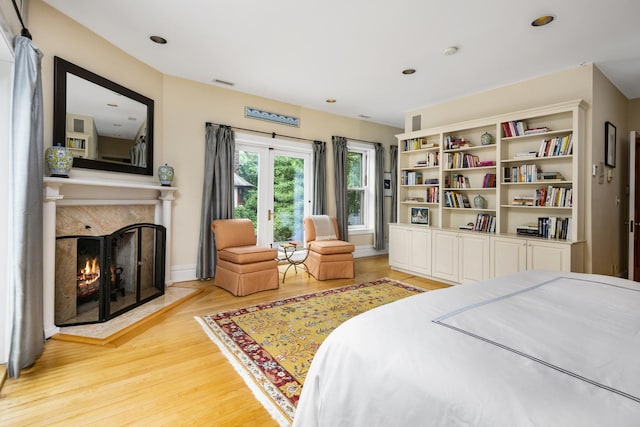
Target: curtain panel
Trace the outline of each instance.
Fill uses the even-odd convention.
[[[336,214],[336,218],[341,239],[348,242],[348,211],[347,188],[347,156],[348,154],[347,141],[346,137],[332,136],[333,147],[335,186]]]
[[[391,194],[391,202],[390,223],[395,223],[399,220],[397,218],[398,202],[397,198],[398,170],[398,145],[390,145],[390,169],[391,179],[390,184]]]
[[[200,230],[196,276],[200,279],[207,279],[215,276],[215,261],[216,255],[214,238],[211,228],[212,221],[216,219],[229,219],[234,217],[234,172],[235,138],[233,130],[229,127],[207,123],[205,139],[205,167],[202,202]]]
[[[326,214],[326,143],[322,141],[314,141],[313,144],[313,201],[312,211],[314,215],[321,215]]]
[[[374,249],[380,250],[385,249],[385,233],[384,210],[384,146],[380,143],[375,143],[375,183],[374,187],[375,197],[375,213],[374,236]]]
[[[13,297],[13,316],[11,327],[8,363],[8,376],[18,378],[20,370],[33,364],[42,351],[45,343],[43,312],[43,171],[44,167],[43,144],[43,109],[41,67],[42,54],[27,37],[16,36],[15,41],[14,81],[12,105],[12,137],[9,145],[10,167],[10,216],[8,276],[9,292]]]

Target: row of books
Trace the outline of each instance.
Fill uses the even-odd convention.
[[[421,160],[418,160],[415,165],[417,167],[427,167],[438,166],[439,164],[439,152],[435,151],[430,152],[426,153],[425,159]]]
[[[82,138],[77,138],[67,137],[66,140],[66,145],[68,148],[85,149],[86,140]]]
[[[494,173],[488,173],[484,175],[483,180],[482,187],[485,188],[495,188],[496,186],[496,174]]]
[[[484,232],[489,233],[495,233],[496,221],[495,216],[490,214],[482,213],[478,213],[476,217],[476,221],[474,225],[474,231]]]
[[[422,144],[427,142],[425,138],[416,138],[412,139],[402,140],[402,146],[401,147],[402,151],[410,151],[422,149]]]
[[[521,236],[538,237],[562,240],[571,240],[572,236],[571,232],[572,224],[572,218],[552,217],[539,217],[537,223],[538,224],[521,225],[516,228],[516,234]]]
[[[527,195],[519,195],[512,198],[511,204],[517,206],[530,206],[553,207],[572,207],[572,188],[565,188],[549,186],[534,190],[533,194]]]
[[[421,172],[411,171],[403,171],[401,175],[401,185],[419,185],[423,183],[423,179],[422,174]]]
[[[450,150],[471,147],[472,145],[469,140],[464,139],[466,138],[461,138],[453,136],[445,136],[444,148]]]
[[[479,166],[479,160],[478,156],[469,154],[461,153],[445,153],[445,164],[448,169],[472,168]]]
[[[445,184],[447,188],[471,188],[470,182],[468,177],[463,175],[457,174],[458,175],[445,176],[446,181]]]
[[[426,202],[429,203],[439,203],[439,187],[430,187],[426,189]]]
[[[468,198],[466,194],[461,193],[454,191],[444,191],[445,207],[456,208],[471,208],[470,203]]]
[[[520,165],[503,168],[503,182],[510,182],[514,183],[523,182],[536,182],[538,175],[538,169],[537,165],[533,164],[524,164]]]
[[[510,121],[502,123],[503,136],[508,137],[521,136],[528,135],[532,135],[540,133],[544,133],[549,132],[550,129],[548,127],[544,127],[528,128],[526,122],[522,121]]]
[[[572,154],[572,134],[570,134],[565,136],[552,138],[553,139],[545,139],[541,142],[538,153],[538,157],[544,157],[555,156],[568,155]]]

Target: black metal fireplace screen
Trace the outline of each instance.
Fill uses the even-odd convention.
[[[55,321],[56,326],[66,326],[104,322],[164,294],[166,229],[161,225],[142,223],[127,226],[107,236],[62,236],[56,238]]]

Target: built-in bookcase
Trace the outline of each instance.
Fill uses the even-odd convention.
[[[583,154],[586,105],[580,100],[567,102],[397,135],[399,141],[398,222],[390,229],[390,233],[406,233],[413,229],[425,229],[426,224],[411,220],[412,208],[429,208],[429,227],[434,232],[429,234],[430,253],[442,255],[442,250],[452,253],[432,259],[433,276],[454,282],[466,275],[461,272],[469,268],[461,255],[467,252],[472,241],[485,248],[491,248],[490,253],[474,273],[476,278],[486,277],[489,271],[502,273],[501,262],[518,252],[518,268],[544,268],[581,271],[583,263],[583,225],[581,221],[584,202],[582,183],[586,179],[583,163]],[[390,252],[404,240],[393,235],[394,245],[390,245]],[[465,236],[477,236],[476,241]],[[390,260],[398,258],[390,254]],[[459,256],[460,260],[449,261]]]
[[[559,104],[399,135],[399,223],[410,223],[410,206],[426,206],[430,208],[430,226],[446,229],[467,230],[472,227],[477,231],[517,236],[520,228],[537,226],[540,218],[552,218],[564,221],[562,226],[570,228],[556,235],[564,240],[573,241],[582,239],[582,227],[578,220],[578,213],[582,206],[581,189],[576,178],[581,172],[580,148],[584,118],[584,107],[581,100]],[[475,227],[479,217],[492,217],[493,229],[480,231]],[[437,159],[437,163],[427,161],[427,156]],[[475,203],[477,196],[481,196],[482,203]],[[483,142],[483,134],[491,137]]]

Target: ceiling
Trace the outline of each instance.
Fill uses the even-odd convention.
[[[485,0],[336,0],[314,1],[284,0],[187,0],[175,1],[139,0],[43,0],[133,56],[163,73],[318,110],[403,128],[405,112],[592,62],[630,99],[640,97],[640,0],[565,0],[561,1]],[[544,27],[531,27],[532,19],[545,14],[552,14],[556,20]],[[155,44],[148,38],[157,34],[169,40],[165,45]],[[458,46],[456,55],[444,55],[445,48]],[[402,69],[416,68],[414,75],[402,75]],[[233,82],[233,88],[215,81]],[[338,101],[332,104],[326,102],[330,97]]]

